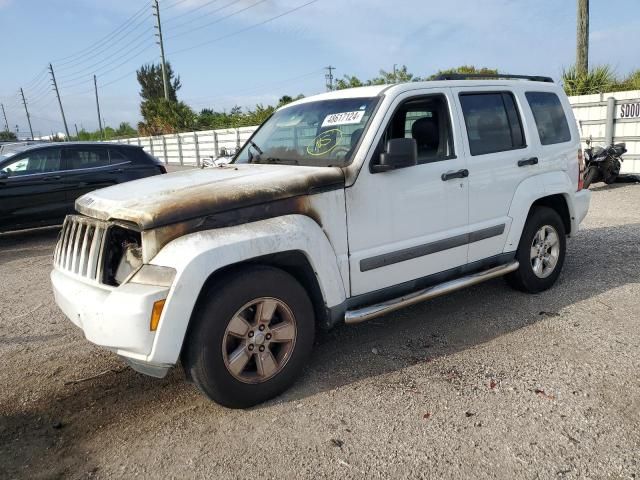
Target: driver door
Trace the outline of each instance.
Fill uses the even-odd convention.
[[[376,137],[377,148],[362,168],[354,185],[346,189],[351,283],[352,296],[378,291],[466,265],[468,248],[468,182],[466,177],[442,176],[466,170],[465,156],[460,154],[462,147],[456,115],[452,115],[453,103],[449,89],[430,89],[404,93],[388,110],[384,128]],[[370,164],[377,161],[389,138],[415,138],[418,148],[418,165],[380,173],[371,172]]]
[[[22,153],[4,162],[0,168],[0,172],[7,176],[0,179],[0,230],[58,223],[62,220],[66,212],[65,186],[60,169],[60,148],[46,148]]]

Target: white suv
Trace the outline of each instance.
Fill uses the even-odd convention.
[[[163,175],[107,188],[82,196],[75,205],[80,215],[67,217],[57,245],[51,277],[57,304],[90,341],[114,351],[140,372],[160,377],[181,359],[187,375],[209,398],[229,407],[248,407],[277,395],[291,385],[301,371],[312,347],[315,329],[361,322],[426,299],[502,275],[519,290],[536,293],[552,287],[563,266],[567,236],[575,234],[588,209],[590,192],[582,189],[580,139],[569,103],[561,88],[545,77],[446,80],[351,89],[309,97],[280,108],[255,133],[229,165]]]

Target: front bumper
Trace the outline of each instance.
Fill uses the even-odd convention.
[[[145,365],[152,369],[167,369],[168,365],[154,365],[149,358],[156,332],[150,330],[150,321],[153,304],[158,300],[166,299],[169,293],[169,287],[129,283],[116,287],[112,287],[85,281],[55,268],[51,274],[51,278],[55,300],[57,304],[68,318],[77,326],[82,329],[86,338],[94,344],[107,348],[128,359],[130,364]]]

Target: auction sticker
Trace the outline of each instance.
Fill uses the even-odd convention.
[[[327,154],[337,146],[338,142],[342,137],[342,132],[338,129],[332,129],[324,132],[316,137],[311,144],[307,146],[307,152],[309,155],[318,156]]]
[[[362,120],[365,113],[365,111],[361,110],[359,111],[346,112],[331,114],[327,115],[324,120],[321,126],[322,127],[341,125],[356,124],[361,123]]]

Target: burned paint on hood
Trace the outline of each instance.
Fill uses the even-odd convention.
[[[102,220],[117,220],[135,223],[141,231],[250,206],[319,192],[326,189],[344,187],[344,176],[341,168],[335,167],[314,167],[283,165],[245,164],[232,164],[222,167],[196,169],[151,177],[116,185],[92,192],[81,197],[76,202],[76,210],[82,214]]]

